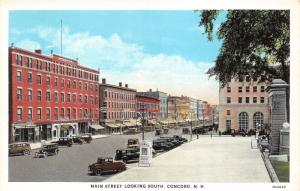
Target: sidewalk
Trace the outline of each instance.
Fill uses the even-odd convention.
[[[271,182],[267,171],[258,149],[251,149],[251,137],[219,137],[201,136],[201,137],[163,154],[153,159],[152,162],[151,167],[134,167],[105,180],[108,182],[186,182],[216,182],[218,183],[233,182],[241,183],[246,182]]]
[[[32,150],[33,149],[37,149],[41,148],[41,142],[37,142],[39,143],[31,143],[30,145]],[[92,138],[95,139],[104,138],[110,136],[108,135],[92,135]],[[49,142],[54,141],[56,140],[51,140],[49,141],[45,141],[45,143],[51,143]]]

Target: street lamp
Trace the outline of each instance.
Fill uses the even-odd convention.
[[[144,140],[144,131],[145,117],[145,104],[141,104],[140,107],[141,105],[142,115],[142,140]]]
[[[192,141],[192,111],[191,114],[191,119],[190,117],[191,123],[191,128],[190,137],[190,141]]]

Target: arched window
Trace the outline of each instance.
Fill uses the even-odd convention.
[[[264,120],[263,113],[261,112],[256,112],[255,114],[254,112],[253,119],[253,127],[256,129],[262,130],[260,129],[264,128]]]
[[[241,112],[239,115],[239,129],[242,130],[247,130],[249,125],[248,124],[249,118],[247,113],[245,112]]]

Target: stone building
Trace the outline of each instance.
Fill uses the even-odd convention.
[[[230,129],[234,129],[239,130],[243,129],[246,130],[258,128],[258,129],[263,128],[268,122],[269,117],[268,106],[268,94],[265,90],[268,84],[264,83],[260,83],[257,79],[251,79],[247,76],[246,78],[235,80],[237,79],[233,79],[224,87],[220,86],[219,93],[219,130],[224,131]]]

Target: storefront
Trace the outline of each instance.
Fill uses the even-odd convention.
[[[78,123],[63,123],[59,124],[52,124],[52,137],[53,139],[57,139],[61,137],[67,137],[75,135],[78,135]]]
[[[105,127],[102,126],[98,124],[90,124],[89,127],[89,132],[93,134],[93,135],[100,134],[104,134],[105,132]]]
[[[42,124],[44,125],[39,125],[40,129],[40,139],[43,140],[51,140],[52,138],[52,132],[51,134],[52,125],[50,124]]]
[[[89,126],[88,122],[79,122],[78,125],[78,133],[81,134],[89,133]]]
[[[39,126],[34,125],[36,124],[28,123],[19,123],[17,124],[13,124],[13,131],[14,141],[17,142],[35,142],[40,141],[39,128]]]

